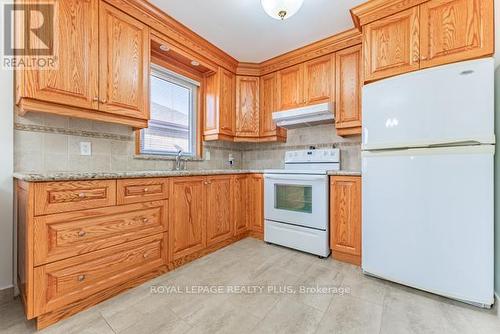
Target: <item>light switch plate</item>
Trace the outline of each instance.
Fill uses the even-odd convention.
[[[91,142],[80,142],[80,155],[83,156],[91,156],[92,154],[92,146]]]
[[[205,159],[206,161],[210,161],[211,159],[211,155],[210,151],[206,150],[208,151],[205,151]]]

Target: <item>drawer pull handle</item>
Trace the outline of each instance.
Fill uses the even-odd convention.
[[[144,188],[144,192],[148,192],[150,190],[148,188]]]
[[[86,276],[84,275],[79,275],[78,277],[78,281],[81,282],[83,282],[86,278]]]
[[[145,224],[149,223],[149,220],[146,218],[144,218],[143,221]]]
[[[82,230],[78,232],[78,236],[80,237],[84,237],[86,234],[87,233],[83,230]]]
[[[84,193],[79,193],[78,196],[80,198],[85,198],[86,196],[86,194]]]

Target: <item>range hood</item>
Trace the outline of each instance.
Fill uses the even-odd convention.
[[[276,112],[272,114],[272,119],[276,122],[277,126],[287,129],[292,129],[311,126],[328,123],[332,125],[334,118],[333,103],[323,103],[311,106],[287,110],[286,111]]]

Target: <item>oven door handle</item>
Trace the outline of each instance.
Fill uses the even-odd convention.
[[[278,181],[286,180],[291,181],[295,180],[302,181],[323,181],[327,180],[327,176],[319,175],[315,176],[311,175],[305,175],[296,174],[292,175],[264,175],[265,180],[280,180]]]

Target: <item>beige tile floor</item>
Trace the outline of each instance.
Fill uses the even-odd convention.
[[[178,333],[396,333],[500,333],[500,319],[497,308],[490,310],[483,310],[363,275],[359,268],[327,259],[322,261],[316,257],[251,239],[246,239],[158,278],[42,331],[42,333],[90,333],[103,334],[124,333],[157,334]],[[192,287],[236,287],[240,285],[298,289],[302,286],[338,286],[351,289],[344,294],[295,294],[277,290],[273,293],[245,294],[226,293],[220,294],[192,294]],[[0,307],[0,333],[35,333],[34,323],[25,321],[19,300]],[[164,293],[151,293],[151,286],[157,290],[172,287],[185,293],[163,290]],[[190,292],[183,289],[190,286]]]

